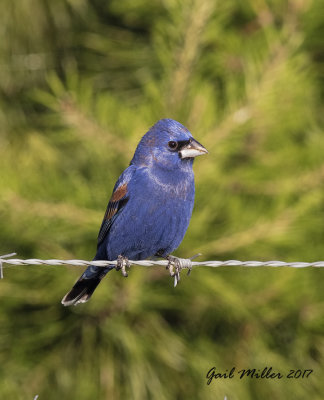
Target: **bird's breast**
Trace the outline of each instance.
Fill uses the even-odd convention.
[[[147,186],[147,192],[162,198],[179,200],[190,201],[194,200],[195,187],[194,186],[194,176],[192,171],[185,172],[181,171],[158,171],[154,170],[152,171],[148,170],[147,173],[147,179],[144,180]]]

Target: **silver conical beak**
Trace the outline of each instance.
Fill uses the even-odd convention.
[[[179,154],[182,159],[185,158],[193,158],[198,156],[203,155],[208,153],[207,149],[197,141],[195,139],[191,138],[188,144],[182,147],[180,151],[179,150]]]

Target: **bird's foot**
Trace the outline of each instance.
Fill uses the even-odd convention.
[[[199,255],[195,255],[189,259],[186,259],[180,258],[170,255],[165,258],[168,260],[168,264],[166,268],[168,269],[171,277],[174,277],[174,286],[175,288],[180,280],[180,271],[183,269],[188,269],[188,271],[187,275],[189,275],[192,269],[192,259],[196,258]]]
[[[116,270],[119,271],[119,269],[124,277],[128,277],[128,273],[126,271],[126,267],[129,268],[130,268],[130,264],[127,257],[125,257],[121,255],[119,255],[117,259]]]

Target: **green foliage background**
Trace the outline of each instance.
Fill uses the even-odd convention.
[[[228,0],[94,1],[80,0],[2,0],[0,6],[0,254],[16,251],[21,258],[70,258],[91,259],[95,253],[97,232],[115,180],[128,164],[139,138],[161,117],[177,118],[208,148],[210,154],[195,161],[197,195],[191,225],[177,255],[184,257],[203,252],[203,259],[313,261],[324,260],[324,134],[323,130],[324,30],[324,0]],[[87,305],[64,309],[59,302],[81,272],[77,267],[6,267],[0,286],[0,399],[25,399],[39,395],[39,399],[225,399],[323,399],[324,387],[324,273],[322,269],[201,268],[184,278],[175,290],[164,268],[133,268],[127,281],[119,273],[110,273]],[[314,369],[309,379],[220,379],[207,386],[205,376],[213,365],[221,372],[232,369],[273,367],[274,371],[288,373],[290,369]]]

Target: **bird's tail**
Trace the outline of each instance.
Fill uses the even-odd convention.
[[[87,302],[90,298],[96,288],[105,275],[115,267],[101,267],[90,265],[85,271],[75,284],[71,290],[64,296],[61,302],[64,306],[77,305],[77,304]]]

